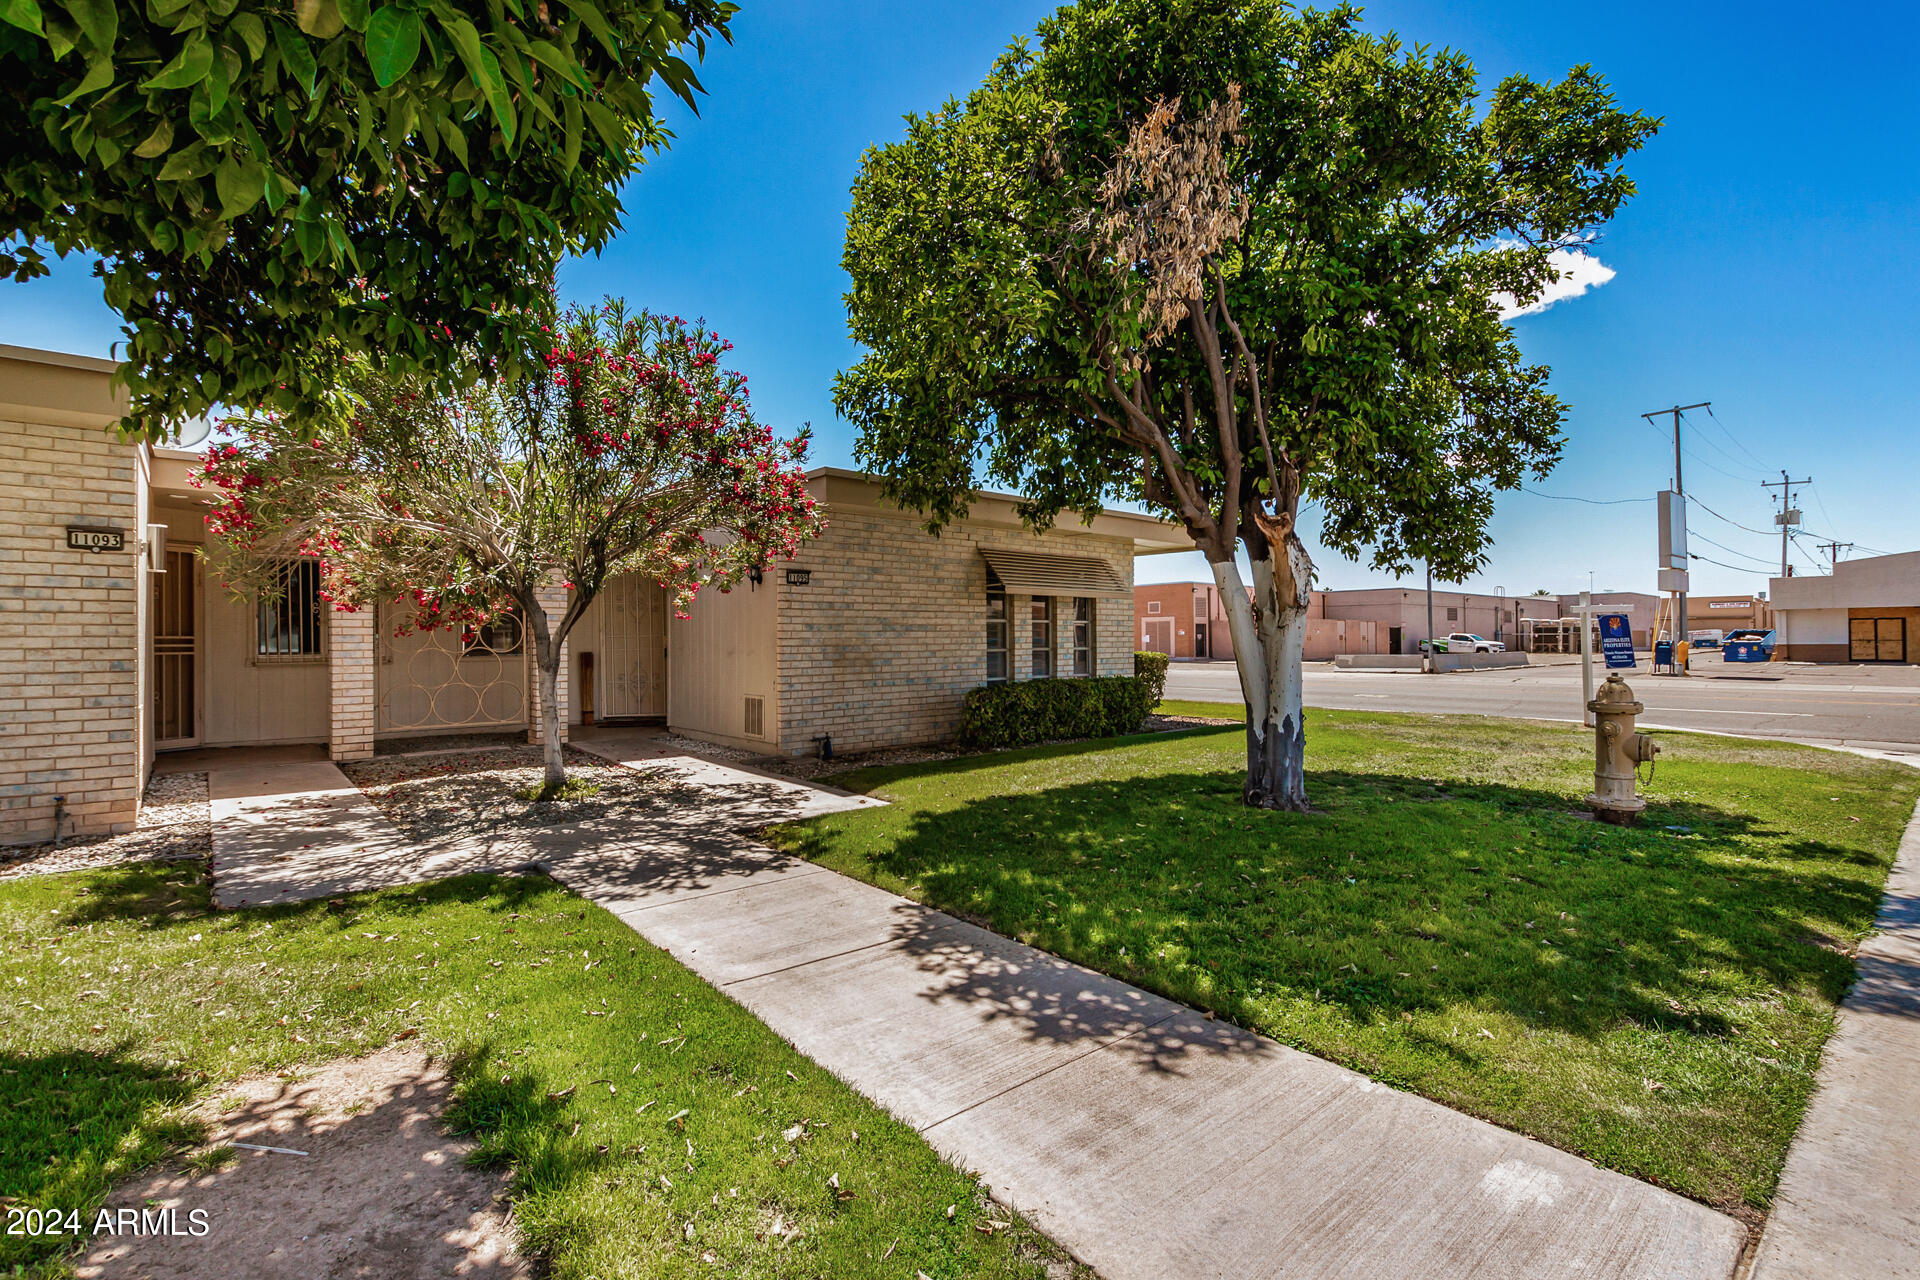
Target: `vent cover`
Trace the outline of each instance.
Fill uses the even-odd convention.
[[[764,698],[757,696],[747,696],[744,700],[744,735],[750,737],[764,737]]]

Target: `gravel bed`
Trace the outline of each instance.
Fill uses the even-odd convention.
[[[425,841],[446,836],[579,823],[657,812],[692,798],[695,791],[657,774],[627,769],[572,747],[564,748],[569,784],[597,787],[593,794],[545,802],[534,802],[525,797],[545,776],[541,746],[519,745],[451,754],[382,757],[340,765],[348,777],[385,815],[413,839]]]
[[[74,837],[57,846],[49,842],[33,845],[0,848],[0,879],[97,869],[123,863],[206,859],[211,853],[210,825],[206,772],[154,775],[146,789],[135,830],[120,835]]]

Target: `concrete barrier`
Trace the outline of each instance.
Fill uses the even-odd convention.
[[[1528,666],[1529,662],[1526,653],[1444,653],[1435,655],[1436,670],[1443,672]],[[1333,661],[1336,668],[1345,669],[1420,671],[1423,665],[1422,658],[1414,655],[1370,654],[1336,655]]]
[[[1435,668],[1443,672],[1465,670],[1522,667],[1529,665],[1528,656],[1524,653],[1509,652],[1505,653],[1443,653],[1435,655]]]

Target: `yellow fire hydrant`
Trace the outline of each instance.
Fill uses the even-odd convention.
[[[1637,765],[1653,761],[1660,747],[1652,738],[1635,730],[1635,717],[1645,709],[1618,673],[1610,674],[1587,708],[1596,716],[1594,790],[1586,801],[1599,820],[1619,825],[1632,825],[1647,803],[1636,795]]]

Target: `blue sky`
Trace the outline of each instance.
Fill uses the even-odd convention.
[[[1920,6],[1887,3],[1834,11],[1763,4],[1602,5],[1571,12],[1532,4],[1405,2],[1370,5],[1368,26],[1469,54],[1488,86],[1512,70],[1546,78],[1588,61],[1609,78],[1623,104],[1666,117],[1666,128],[1629,164],[1641,193],[1605,232],[1597,257],[1616,274],[1604,285],[1513,323],[1527,356],[1553,366],[1555,391],[1571,404],[1565,459],[1541,492],[1600,500],[1648,498],[1671,477],[1671,439],[1637,415],[1670,404],[1712,400],[1715,416],[1689,415],[1686,487],[1720,515],[1757,531],[1772,527],[1764,479],[1814,477],[1804,508],[1808,531],[1888,552],[1920,548],[1920,309],[1913,303],[1920,274]],[[656,309],[701,316],[735,342],[734,361],[752,376],[759,415],[780,427],[815,424],[817,463],[850,464],[853,435],[831,410],[831,378],[858,357],[845,335],[839,260],[848,189],[864,147],[900,136],[900,116],[969,90],[1013,34],[1029,31],[1051,4],[958,0],[834,3],[747,3],[732,46],[713,50],[702,73],[710,93],[698,119],[670,111],[679,141],[628,189],[626,231],[605,255],[566,267],[562,287],[573,298],[617,293]],[[1524,593],[1538,587],[1653,589],[1655,524],[1651,501],[1598,506],[1513,493],[1500,499],[1491,569],[1468,585]],[[49,281],[0,285],[0,342],[106,355],[119,330],[85,264],[70,260]],[[1696,592],[1755,590],[1779,555],[1779,538],[1738,528],[1695,509],[1693,550],[1734,568],[1695,563]],[[1322,584],[1342,588],[1390,581],[1362,566],[1316,550]],[[1141,581],[1206,577],[1197,555],[1140,561]],[[1803,573],[1819,558],[1810,535],[1792,557]]]

